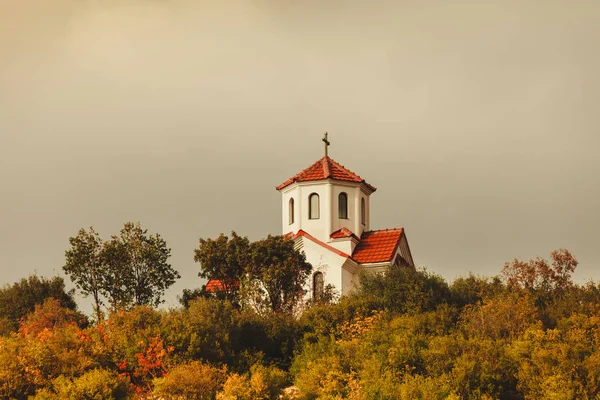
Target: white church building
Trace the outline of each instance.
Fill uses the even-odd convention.
[[[358,283],[361,271],[379,272],[394,264],[415,267],[403,227],[371,231],[371,196],[377,189],[372,185],[328,156],[327,151],[329,143],[325,135],[325,156],[275,188],[281,193],[283,234],[291,236],[295,240],[296,248],[304,252],[307,260],[313,267],[313,274],[310,283],[310,292],[314,298],[318,298],[329,283],[341,295],[349,293]]]

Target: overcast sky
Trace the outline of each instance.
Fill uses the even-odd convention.
[[[580,260],[576,281],[600,280],[600,22],[600,1],[507,0],[467,2],[409,0],[388,1],[282,0],[0,0],[0,284],[13,282],[34,272],[43,276],[61,275],[69,237],[91,224],[106,239],[128,221],[140,221],[150,232],[161,234],[172,249],[171,263],[183,276],[166,295],[167,306],[176,305],[181,290],[202,285],[192,254],[198,240],[234,230],[254,240],[281,232],[281,197],[274,187],[323,156],[322,134],[329,131],[331,156],[378,188],[372,197],[372,229],[404,227],[416,263],[450,280],[470,272],[495,276],[510,259],[546,256],[554,249],[566,247]],[[90,300],[81,300],[79,305],[88,312]]]

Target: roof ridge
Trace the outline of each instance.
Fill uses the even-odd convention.
[[[400,228],[391,228],[381,229],[375,230],[365,231],[362,233],[370,233],[385,232],[398,231],[402,231],[405,229],[402,227],[398,227]]]
[[[324,175],[325,178],[329,178],[331,175],[331,170],[329,164],[329,163],[331,159],[328,156],[324,156],[322,160]]]
[[[360,239],[356,234],[346,227],[343,227],[335,231],[330,234],[330,238],[336,239],[347,238],[352,237],[358,240],[360,240]],[[339,235],[341,234],[342,236]]]
[[[360,179],[364,182],[365,181],[361,176],[356,173],[352,171],[351,170],[340,163],[330,158],[331,161],[339,167],[346,170],[354,175]]]

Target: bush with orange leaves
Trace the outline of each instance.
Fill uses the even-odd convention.
[[[48,385],[54,379],[60,376],[71,377],[78,376],[96,365],[92,355],[91,346],[88,335],[77,325],[82,322],[81,314],[61,307],[55,299],[48,299],[41,305],[37,305],[34,312],[28,315],[21,323],[18,333],[0,339],[0,398],[24,398],[35,393],[37,389]]]

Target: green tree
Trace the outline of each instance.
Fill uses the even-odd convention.
[[[184,308],[189,309],[191,301],[200,298],[208,298],[213,296],[206,289],[206,285],[203,285],[202,288],[190,289],[184,289],[181,296],[178,296],[178,301]]]
[[[201,359],[207,362],[214,363],[230,362],[234,359],[233,338],[233,333],[237,326],[240,312],[228,301],[211,298],[200,298],[190,301],[188,309],[173,310],[163,317],[162,322],[163,337],[168,345],[174,347],[174,357],[185,360],[194,360]]]
[[[56,276],[52,278],[39,277],[31,274],[28,278],[24,278],[12,285],[6,285],[0,289],[0,320],[4,320],[4,324],[9,325],[15,330],[18,326],[20,320],[28,314],[34,311],[36,305],[42,304],[47,298],[53,298],[59,301],[61,306],[73,310],[77,310],[77,305],[73,297],[74,291],[65,291],[65,286],[63,278]]]
[[[105,267],[102,258],[102,240],[91,226],[88,233],[85,229],[81,229],[76,236],[69,238],[71,248],[65,252],[66,262],[63,269],[84,296],[92,296],[94,303],[94,310],[98,321],[102,320],[102,313],[101,309],[102,303],[101,295],[105,292]]]
[[[220,280],[222,289],[218,296],[237,303],[239,299],[238,289],[241,281],[251,261],[250,252],[250,243],[247,237],[242,237],[232,230],[230,238],[222,233],[217,239],[200,239],[198,248],[194,250],[194,261],[200,263],[201,269],[198,275],[203,278],[212,279]]]
[[[269,236],[265,239],[255,242],[251,244],[252,256],[252,268],[249,275],[260,282],[266,294],[266,299],[272,311],[288,313],[292,312],[304,296],[303,288],[312,270],[311,264],[307,262],[304,253],[295,249],[293,240],[283,236]]]
[[[168,262],[170,250],[159,234],[151,235],[137,223],[127,222],[118,235],[114,235],[103,247],[102,256],[106,265],[104,276],[104,287],[113,308],[145,305],[156,306],[163,302],[162,297],[166,289],[174,283],[180,276],[178,272],[174,270]]]
[[[496,276],[491,278],[469,274],[467,277],[460,277],[453,281],[449,288],[450,289],[451,303],[460,307],[472,304],[479,304],[484,300],[494,296],[499,293],[505,291],[505,286],[500,278]]]
[[[378,308],[400,313],[421,312],[435,309],[437,305],[448,302],[450,298],[450,292],[447,284],[440,276],[409,267],[399,266],[392,266],[382,274],[365,273],[361,275],[359,296],[373,299],[378,304]]]

